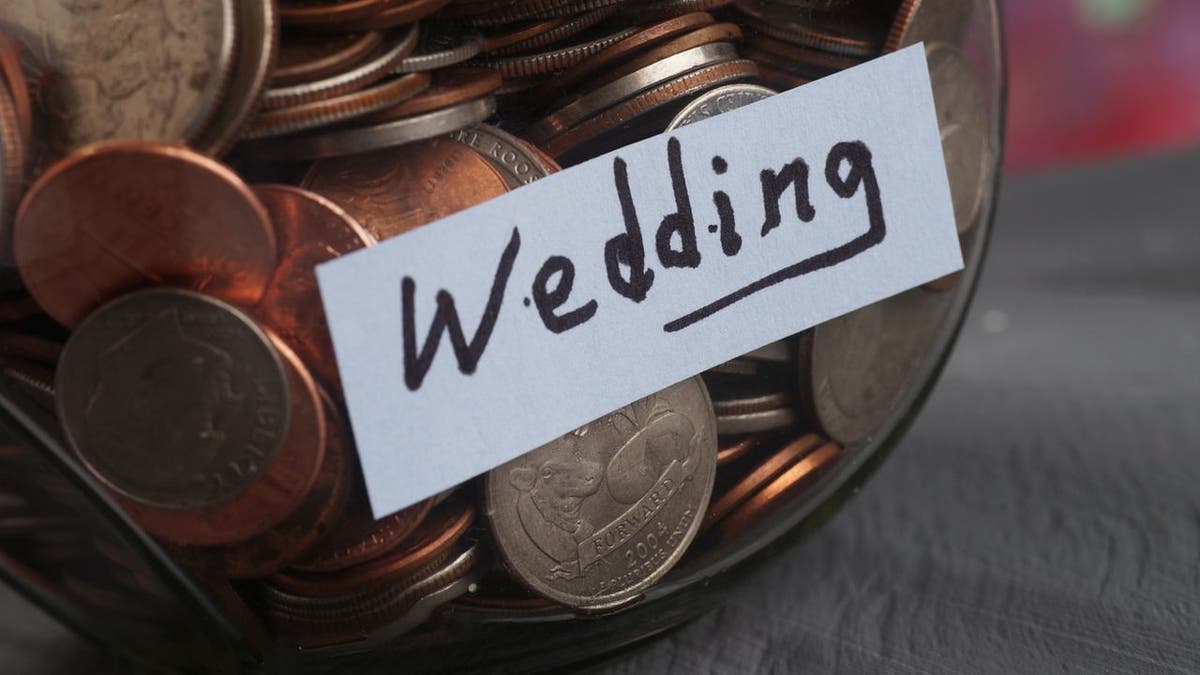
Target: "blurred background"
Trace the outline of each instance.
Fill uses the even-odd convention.
[[[1003,4],[1007,31],[1010,85],[1007,166],[1012,172],[1041,169],[1200,145],[1200,0],[1006,0]]]

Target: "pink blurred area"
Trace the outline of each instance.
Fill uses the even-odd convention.
[[[1030,169],[1200,145],[1200,0],[1007,0],[1002,3],[1007,31],[1009,68],[1009,116],[1006,163],[1009,169]]]

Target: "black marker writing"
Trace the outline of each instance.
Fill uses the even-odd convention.
[[[656,235],[656,250],[661,264],[667,268],[697,268],[701,261],[701,256],[697,243],[693,213],[683,168],[681,144],[677,139],[673,137],[668,140],[668,166],[677,210],[663,218]],[[677,234],[681,247],[677,250],[672,247],[672,242]]]
[[[606,242],[604,253],[607,274],[610,285],[617,293],[635,302],[640,302],[644,300],[653,283],[655,272],[645,267],[645,254],[640,225],[630,189],[627,165],[623,159],[616,157],[614,161],[614,179],[625,226],[625,232],[612,238]],[[629,279],[623,276],[621,270],[622,266],[629,267]]]

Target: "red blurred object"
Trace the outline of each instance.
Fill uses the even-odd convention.
[[[1007,157],[1008,168],[1027,169],[1200,144],[1200,11],[1199,0],[1008,0],[1004,5],[1008,44],[1010,94]]]

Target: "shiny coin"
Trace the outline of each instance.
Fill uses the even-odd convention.
[[[762,488],[805,455],[822,444],[822,439],[814,434],[806,434],[773,453],[737,482],[713,498],[702,522],[701,529],[705,531],[727,516],[743,503],[759,492]]]
[[[77,3],[36,0],[6,0],[0,4],[0,30],[10,36],[20,36],[32,70],[30,79],[39,82],[40,136],[54,158],[90,142],[115,138],[132,138],[167,142],[190,141],[199,137],[222,102],[233,70],[236,20],[235,0],[218,0],[201,3],[184,0],[130,3],[126,2]]]
[[[257,116],[242,135],[248,139],[276,136],[329,126],[365,117],[403,104],[427,89],[430,83],[429,74],[415,73],[395,78],[344,94],[311,102],[268,110]]]
[[[30,147],[36,142],[33,133],[34,119],[31,96],[21,64],[22,49],[14,42],[6,37],[0,31],[0,74],[14,103],[22,140],[25,146]]]
[[[383,42],[383,33],[375,31],[356,33],[315,33],[299,31],[285,31],[282,37],[277,62],[269,81],[277,87],[319,80],[352,68],[368,58]]]
[[[277,526],[299,509],[315,484],[323,463],[327,438],[326,419],[319,389],[302,362],[284,342],[267,333],[286,373],[290,400],[286,401],[289,421],[282,446],[264,471],[258,464],[248,464],[244,470],[262,475],[233,499],[214,506],[184,510],[152,507],[118,497],[118,501],[134,520],[149,532],[163,540],[177,545],[213,547],[241,543],[262,535]]]
[[[289,388],[282,365],[267,337],[241,312],[217,300],[186,291],[154,290],[130,294],[104,306],[81,324],[68,341],[58,368],[59,415],[72,448],[98,479],[117,492],[140,503],[168,509],[193,509],[225,503],[244,492],[263,474],[283,444],[289,424]]]
[[[238,38],[233,75],[230,80],[225,98],[211,118],[205,131],[194,140],[193,145],[201,151],[214,156],[223,155],[235,142],[245,123],[257,109],[277,52],[279,24],[275,0],[240,0],[236,4],[238,15]]]
[[[709,399],[702,381],[694,377],[605,416],[488,473],[484,485],[486,512],[498,549],[511,572],[523,583],[545,597],[575,608],[596,610],[629,602],[669,570],[680,557],[696,533],[711,494],[715,470],[716,430]]]
[[[756,434],[739,438],[731,442],[724,443],[719,450],[716,458],[718,470],[743,458],[762,445],[766,435]]]
[[[364,153],[434,138],[483,121],[495,112],[495,100],[489,97],[424,114],[383,123],[285,137],[244,142],[240,147],[243,153],[249,159],[275,161],[340,157]]]
[[[745,531],[763,519],[767,515],[791,503],[795,496],[809,486],[831,465],[842,455],[842,448],[834,443],[826,443],[804,456],[731,511],[719,523],[717,530],[723,539],[727,540]]]
[[[800,351],[810,355],[801,362],[801,389],[811,404],[815,417],[823,431],[835,440],[847,445],[872,438],[914,384],[916,375],[929,356],[929,348],[948,306],[948,295],[914,289],[821,324],[812,331],[811,346]]]
[[[475,68],[459,68],[433,73],[432,84],[418,95],[397,104],[381,110],[363,119],[362,124],[386,123],[394,120],[407,118],[458,105],[482,98],[495,92],[501,86],[502,80],[500,75],[491,70]],[[428,74],[414,74],[406,77],[418,77],[429,78]]]
[[[482,155],[504,178],[510,190],[535,181],[559,170],[558,164],[548,157],[543,157],[534,149],[524,143],[519,139],[496,127],[488,125],[475,125],[451,134],[452,139],[469,147]]]
[[[319,378],[334,386],[340,385],[332,344],[321,301],[315,271],[318,264],[374,243],[374,238],[336,204],[315,193],[283,185],[262,185],[254,188],[275,226],[279,248],[279,263],[263,297],[252,313],[292,346]]]
[[[953,46],[943,43],[926,44],[931,81],[942,140],[943,149],[958,233],[964,234],[974,226],[993,178],[993,162],[988,133],[987,108],[976,78],[964,54]]]
[[[302,182],[306,188],[323,195],[340,205],[376,239],[381,241],[508,192],[508,183],[485,157],[467,146],[447,138],[436,138],[411,145],[402,152],[383,151],[350,157],[315,162]]]
[[[151,284],[203,288],[206,293],[240,305],[251,306],[259,301],[276,266],[276,242],[266,211],[238,176],[225,166],[182,147],[160,145],[139,141],[114,141],[82,149],[52,167],[29,190],[14,221],[14,256],[30,293],[54,319],[69,327],[77,324],[90,310],[121,293]]]
[[[636,33],[636,29],[628,28],[599,38],[545,52],[504,58],[481,59],[480,64],[499,72],[506,78],[520,78],[546,74],[570,67],[624,39]]]
[[[707,119],[770,97],[778,93],[773,90],[759,85],[749,84],[734,84],[714,89],[697,98],[689,104],[669,123],[667,130],[673,130],[702,120]]]
[[[419,43],[415,52],[402,60],[396,67],[395,73],[423,72],[445,68],[459,64],[478,55],[483,47],[484,37],[478,32],[443,26],[435,26],[431,28],[423,26]]]

